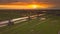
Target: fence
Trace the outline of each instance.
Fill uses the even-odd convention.
[[[20,18],[12,19],[10,21],[14,23],[14,24],[19,23],[24,21],[28,21],[27,20],[29,17],[24,17]],[[9,20],[4,21],[0,22],[0,27],[7,26],[9,22]],[[38,15],[32,15],[34,16],[30,16],[31,20],[32,19],[36,18],[34,17]]]

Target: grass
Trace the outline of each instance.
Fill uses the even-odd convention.
[[[35,12],[30,11],[26,10],[0,10],[0,21],[11,19],[13,19],[23,17],[30,15],[35,15]]]
[[[58,34],[58,31],[60,31],[60,16],[47,16],[47,19],[44,21],[43,21],[36,19],[28,21],[22,22],[18,24],[16,24],[12,26],[8,27],[10,26],[2,27],[0,29],[0,34]]]
[[[21,11],[12,11],[14,10],[10,11],[6,10],[4,11],[5,10],[1,11],[0,12],[0,20],[5,20],[17,18],[24,17],[21,15],[23,15]],[[26,15],[25,13],[24,15]]]

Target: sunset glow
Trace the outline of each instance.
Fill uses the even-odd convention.
[[[31,5],[31,7],[35,9],[39,7],[38,5]]]
[[[33,5],[28,5],[29,8],[34,9],[39,9],[41,7],[39,5],[31,4]]]
[[[23,5],[25,4],[19,5],[16,4],[16,5],[9,4],[11,5],[6,4],[8,5],[0,5],[0,9],[46,9],[50,7],[52,7],[52,5],[42,4],[29,4]]]

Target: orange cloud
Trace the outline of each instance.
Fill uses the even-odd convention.
[[[50,4],[38,3],[31,3],[21,2],[17,2],[15,3],[9,3],[1,5],[0,4],[0,9],[46,9],[54,6]]]

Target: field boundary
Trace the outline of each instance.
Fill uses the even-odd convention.
[[[13,19],[0,22],[0,27],[2,27],[7,26],[9,22],[13,22],[15,24],[21,22],[27,21],[29,17],[27,16],[28,17],[24,17]],[[37,15],[32,15],[34,16],[30,16],[31,19],[35,18]]]

